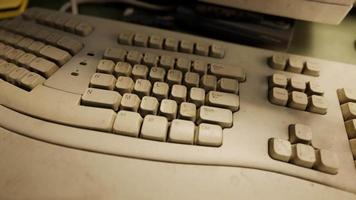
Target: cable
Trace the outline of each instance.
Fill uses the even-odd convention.
[[[149,3],[136,0],[70,0],[70,2],[68,2],[61,6],[62,7],[58,10],[61,12],[65,12],[69,9],[71,9],[73,14],[78,14],[78,7],[80,4],[91,3],[115,3],[119,2],[128,4],[134,6],[146,9],[152,10],[165,11],[174,9],[174,7],[170,6],[162,6]]]

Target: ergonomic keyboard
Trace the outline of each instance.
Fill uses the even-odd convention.
[[[105,170],[93,175],[97,179],[89,181],[79,175],[78,182],[86,189],[69,191],[68,196],[79,198],[78,194],[86,193],[105,194],[112,197],[138,197],[132,184],[125,193],[112,191],[90,189],[84,185],[96,181],[104,185],[108,182],[113,183],[112,176],[123,185],[128,185],[135,180],[145,194],[141,199],[216,199],[214,192],[223,199],[231,199],[247,192],[246,188],[254,188],[271,197],[302,197],[330,199],[356,199],[356,87],[355,82],[356,66],[238,45],[190,35],[88,16],[67,14],[40,8],[31,8],[17,18],[0,22],[0,141],[0,156],[8,162],[0,162],[0,196],[45,198],[46,191],[55,191],[56,186],[47,183],[54,183],[60,177],[71,178],[74,167],[69,164],[60,166],[61,161],[52,157],[56,171],[39,170],[41,165],[47,166],[48,162],[40,154],[48,151],[64,160],[78,153],[83,155],[66,162],[81,163],[90,154],[95,153],[92,162],[104,162]],[[32,177],[30,185],[46,189],[29,191],[30,186],[19,182],[10,185],[14,178],[13,170],[25,177],[18,169],[29,170],[23,166],[33,169],[30,173],[47,174],[45,179]],[[147,175],[151,181],[167,191],[177,191],[176,197],[166,196],[146,185],[146,176],[137,171],[146,171],[155,175]],[[32,161],[25,157],[18,159],[12,158],[16,151],[36,159]],[[269,190],[272,184],[285,190],[276,194]],[[207,190],[195,189],[194,195],[189,194],[198,183]],[[89,173],[92,169],[84,168],[81,173]],[[67,197],[63,194],[51,193],[59,197]],[[19,174],[15,180],[22,180]],[[172,185],[169,190],[164,185]],[[256,197],[260,195],[250,191]]]

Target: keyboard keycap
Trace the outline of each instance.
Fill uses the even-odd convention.
[[[148,35],[142,33],[138,33],[134,35],[133,42],[135,46],[137,46],[146,47],[148,44]]]
[[[84,93],[81,99],[83,105],[92,106],[97,107],[110,108],[116,111],[118,110],[121,100],[122,97],[118,92],[114,91],[103,90],[103,89],[88,88]]]
[[[144,64],[150,67],[156,66],[158,61],[158,56],[154,54],[150,53],[145,53],[144,57],[143,58],[143,64]]]
[[[305,61],[304,71],[303,69],[303,74],[309,75],[317,77],[320,75],[320,68],[317,64],[313,63],[307,61],[306,63]]]
[[[140,108],[140,112],[142,116],[145,116],[149,114],[153,115],[157,115],[157,111],[158,111],[159,104],[158,100],[154,97],[148,96],[144,96],[141,101]]]
[[[198,107],[199,107],[204,104],[205,100],[205,90],[201,88],[193,87],[190,89],[189,96],[189,101],[193,103]]]
[[[176,62],[176,69],[177,69],[183,72],[187,72],[190,71],[191,63],[192,62],[188,59],[184,58],[178,58]]]
[[[290,80],[289,85],[289,89],[292,90],[298,91],[300,92],[304,92],[306,89],[306,82],[302,79],[298,77],[292,77]]]
[[[14,71],[18,68],[15,64],[11,63],[3,62],[0,66],[0,78],[2,78],[6,80],[8,80],[8,76]]]
[[[182,72],[178,70],[170,69],[169,71],[168,69],[167,78],[167,82],[169,85],[180,84],[181,84],[183,76]]]
[[[336,154],[328,150],[323,149],[320,149],[316,150],[316,161],[314,167],[316,169],[320,171],[325,172],[331,174],[337,174],[338,172],[339,166],[339,162],[338,158]]]
[[[26,53],[22,55],[17,61],[18,64],[23,67],[28,68],[29,68],[30,64],[36,57],[36,56],[30,53]]]
[[[201,87],[205,89],[207,91],[216,90],[217,83],[217,79],[216,76],[210,75],[203,75],[201,78],[200,83]]]
[[[177,119],[176,119],[172,121],[170,128],[168,141],[176,143],[191,144],[195,143],[194,142],[195,132],[195,126],[193,122],[185,120]]]
[[[316,159],[314,149],[313,147],[305,144],[298,143],[294,145],[292,145],[292,151],[293,151],[292,155],[291,162],[297,165],[302,166],[308,168],[312,168],[312,167],[316,161]]]
[[[205,62],[201,60],[197,60],[193,61],[192,67],[192,71],[197,73],[201,76],[205,75],[207,72],[208,67],[206,62]]]
[[[218,76],[219,77],[224,77],[236,79],[241,82],[245,81],[246,80],[246,76],[245,72],[242,68],[238,67],[231,66],[227,65],[217,64],[211,64],[210,68],[210,72],[214,75]]]
[[[326,100],[323,96],[313,95],[308,98],[309,103],[307,107],[307,111],[319,114],[326,114],[328,109],[328,104]]]
[[[38,73],[46,78],[49,78],[55,72],[59,69],[57,65],[52,62],[47,60],[40,57],[35,57],[31,62],[29,66],[30,69]]]
[[[293,91],[290,94],[288,105],[288,107],[290,107],[299,110],[306,110],[307,105],[308,103],[308,99],[306,94],[301,92]]]
[[[132,71],[132,75],[134,80],[141,79],[146,79],[149,71],[148,67],[144,65],[139,64],[135,64],[137,65],[134,65]]]
[[[163,82],[165,77],[166,73],[165,69],[160,67],[152,67],[149,74],[149,79],[154,82],[157,81],[159,81]]]
[[[302,124],[294,124],[289,126],[289,139],[292,144],[298,143],[311,144],[312,138],[312,131],[310,127]]]
[[[189,54],[193,53],[194,47],[194,43],[190,41],[184,40],[183,39],[180,43],[179,50],[180,52],[189,53]]]
[[[39,54],[55,62],[59,65],[63,65],[64,64],[71,59],[71,55],[67,52],[60,49],[52,46],[50,45],[45,45],[39,52]]]
[[[184,102],[180,104],[179,111],[179,118],[189,120],[195,122],[196,118],[196,105],[192,103]]]
[[[276,138],[271,138],[268,142],[268,151],[270,156],[274,159],[281,161],[288,162],[290,159],[292,155],[292,148],[291,143],[287,140]]]
[[[31,90],[37,86],[38,85],[42,84],[45,80],[43,77],[33,72],[31,72],[27,74],[20,80],[20,85],[25,88]]]
[[[222,128],[220,126],[211,124],[202,123],[198,126],[197,137],[197,143],[198,145],[209,146],[218,147],[222,145],[223,136],[222,132]]]
[[[311,81],[307,83],[307,87],[306,92],[308,95],[318,95],[322,96],[324,95],[324,91],[320,84],[318,82],[314,81]]]
[[[221,45],[213,44],[212,44],[210,48],[210,51],[209,56],[216,58],[223,58],[225,53],[224,49]]]
[[[126,58],[127,62],[128,62],[134,65],[136,64],[140,64],[143,57],[142,53],[141,53],[137,51],[129,51],[127,55],[126,54]]]
[[[220,107],[229,109],[233,112],[235,112],[238,110],[239,110],[240,103],[239,102],[239,96],[235,94],[220,92],[214,91],[210,91],[207,95],[206,99],[208,104],[212,106]]]
[[[286,71],[297,73],[301,73],[303,70],[304,65],[304,61],[302,59],[294,57],[291,57],[288,59]]]
[[[121,103],[121,107],[120,105],[121,110],[126,110],[130,111],[137,112],[140,104],[140,98],[135,94],[125,93],[122,98]]]
[[[286,106],[288,102],[288,91],[286,89],[277,87],[275,87],[269,90],[269,101],[274,104],[282,106]]]
[[[134,34],[130,32],[123,32],[121,33],[120,33],[118,37],[118,41],[120,44],[131,45],[132,45],[133,40],[134,36]]]
[[[104,53],[103,58],[106,59],[112,60],[116,62],[123,61],[125,61],[126,54],[127,52],[125,50],[117,48],[107,48]]]
[[[120,110],[117,115],[113,126],[113,131],[114,133],[128,136],[137,137],[139,136],[141,125],[143,120],[139,113],[129,111],[121,110]]]
[[[217,124],[224,128],[228,128],[232,126],[232,113],[230,110],[226,109],[213,107],[207,106],[201,106],[198,112],[199,113],[198,118],[198,124],[205,123],[210,123]]]
[[[114,73],[116,77],[121,76],[130,76],[132,72],[132,68],[131,64],[130,64],[126,62],[117,62],[114,69]]]
[[[269,86],[270,88],[275,87],[286,88],[288,83],[288,80],[286,76],[282,74],[276,73],[274,74],[270,77],[269,78]]]
[[[154,96],[159,100],[165,99],[168,98],[169,85],[167,83],[163,82],[155,82],[152,90],[153,96]]]
[[[186,101],[187,92],[187,88],[183,85],[178,85],[176,84],[172,86],[171,91],[171,99],[175,100],[177,103],[181,103],[185,101]]]
[[[228,78],[221,78],[218,82],[218,90],[223,91],[221,92],[226,92],[238,94],[239,90],[239,84],[237,80]]]
[[[129,77],[123,76],[119,76],[115,85],[115,90],[119,91],[121,93],[119,94],[131,93],[134,87],[134,81]]]
[[[158,49],[162,49],[163,42],[163,38],[157,35],[151,35],[149,39],[149,47]]]
[[[179,41],[177,39],[173,38],[166,38],[164,41],[164,49],[172,51],[177,51],[178,49],[178,45]]]
[[[144,119],[143,124],[141,130],[141,137],[147,139],[161,141],[166,141],[168,128],[168,123],[167,118],[160,116],[150,115],[146,115]]]
[[[30,72],[30,71],[24,68],[20,67],[10,73],[8,76],[8,81],[13,84],[20,84],[20,80],[26,75]]]
[[[150,81],[143,79],[137,79],[134,86],[134,91],[139,97],[148,96],[150,95],[151,89],[152,86]]]
[[[199,86],[199,82],[200,78],[198,73],[192,72],[186,72],[184,78],[184,85],[185,85],[189,88],[193,87],[197,87]]]
[[[63,36],[65,37],[60,38],[57,42],[58,47],[62,48],[68,51],[73,55],[77,54],[83,47],[84,46],[82,42],[76,40],[69,37]]]
[[[209,45],[205,43],[201,43],[199,42],[195,44],[195,48],[194,53],[198,55],[204,56],[208,56],[209,52]]]
[[[116,82],[116,78],[112,75],[100,73],[95,73],[91,78],[90,83],[90,87],[98,88],[102,89],[113,90]]]
[[[176,118],[177,114],[177,109],[178,107],[177,102],[169,99],[164,99],[161,101],[160,110],[160,115],[164,116],[170,121]]]
[[[104,59],[101,59],[98,64],[97,66],[97,70],[96,71],[100,73],[103,73],[112,74],[114,70],[115,63],[113,61]]]
[[[86,23],[79,23],[75,28],[75,33],[76,33],[82,36],[86,36],[90,34],[93,30],[94,28],[90,25]]]
[[[173,68],[175,63],[175,62],[174,58],[170,56],[164,56],[166,55],[162,56],[161,57],[159,61],[159,66],[168,70]]]

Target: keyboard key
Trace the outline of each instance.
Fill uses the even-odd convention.
[[[218,82],[218,89],[219,91],[233,93],[238,94],[239,90],[239,84],[237,80],[228,78],[221,78]]]
[[[204,56],[208,56],[209,52],[209,45],[207,44],[198,42],[198,43],[195,44],[195,48],[194,53],[198,55]]]
[[[141,131],[141,137],[145,139],[155,140],[160,141],[166,141],[168,128],[168,122],[166,118],[161,116],[150,115],[146,115],[144,119]]]
[[[169,71],[168,69],[167,78],[167,82],[169,85],[180,84],[181,84],[183,75],[181,71],[176,70],[172,69],[170,69]]]
[[[303,70],[304,65],[304,61],[302,59],[295,57],[290,57],[288,60],[287,64],[286,71],[297,73],[301,73]]]
[[[150,53],[145,53],[144,57],[143,58],[143,64],[148,65],[146,66],[152,67],[157,65],[158,59],[159,57],[157,55]]]
[[[161,101],[160,110],[160,115],[164,116],[170,121],[176,118],[177,114],[177,110],[178,106],[177,107],[177,102],[169,99],[164,99]]]
[[[112,74],[114,70],[115,63],[113,61],[104,59],[101,59],[98,64],[97,67],[96,71],[100,73],[103,73]]]
[[[26,50],[34,41],[33,39],[26,37],[23,38],[23,39],[19,41],[16,45],[18,47]]]
[[[39,54],[46,58],[55,62],[59,65],[62,65],[69,61],[71,59],[71,55],[67,52],[58,48],[54,47],[50,45],[45,45],[39,52]]]
[[[172,86],[171,90],[171,94],[170,98],[174,100],[178,103],[182,103],[182,102],[186,101],[187,92],[187,88],[183,85],[178,85],[176,84]]]
[[[33,72],[29,72],[31,73],[27,73],[20,81],[20,85],[26,89],[31,90],[37,86],[38,85],[42,84],[45,80],[43,77]]]
[[[47,60],[40,57],[37,57],[32,60],[33,61],[29,64],[29,68],[34,71],[38,73],[46,78],[48,78],[60,68],[56,65],[56,64],[52,62]]]
[[[173,57],[169,56],[161,56],[160,60],[159,61],[159,66],[164,68],[168,70],[173,68],[174,66],[175,61]]]
[[[167,83],[163,82],[155,82],[153,86],[152,92],[154,97],[155,96],[160,102],[163,98],[164,99],[168,98],[169,86]]]
[[[299,144],[292,145],[292,151],[293,151],[292,155],[291,162],[297,165],[302,166],[308,168],[312,168],[314,164],[316,161],[315,152],[313,147],[305,144],[297,143]]]
[[[28,47],[28,51],[35,52],[33,53],[39,54],[39,52],[45,45],[43,42],[35,41]]]
[[[146,79],[149,71],[148,67],[144,65],[139,64],[135,64],[132,70],[132,75],[134,80],[141,79]]]
[[[179,119],[176,119],[172,121],[170,128],[168,141],[176,143],[191,144],[195,143],[194,142],[195,132],[195,126],[193,122]]]
[[[135,64],[140,64],[143,57],[142,53],[141,53],[137,51],[129,51],[126,57],[127,62],[128,62],[134,65]]]
[[[180,43],[179,50],[181,52],[188,53],[192,54],[190,53],[193,53],[194,47],[194,43],[190,41],[184,40],[183,39]]]
[[[207,95],[206,100],[208,104],[208,105],[225,108],[229,109],[233,112],[235,112],[240,109],[239,108],[240,103],[239,102],[239,96],[235,94],[221,92],[215,91],[210,91]]]
[[[287,64],[288,56],[284,54],[276,54],[274,55],[269,59],[269,63],[270,67],[277,70],[282,70],[282,72],[285,68]]]
[[[46,38],[45,36],[44,41],[50,44],[55,45],[56,45],[59,40],[61,39],[62,35],[57,33],[50,33]]]
[[[148,96],[144,96],[141,101],[140,108],[140,112],[142,116],[145,116],[149,114],[153,115],[157,115],[157,111],[158,111],[159,104],[158,100],[154,97]]]
[[[173,38],[166,38],[164,42],[164,49],[172,51],[177,51],[178,49],[178,45],[179,41],[177,39]]]
[[[292,144],[298,143],[311,144],[312,140],[312,131],[310,127],[302,124],[294,124],[289,126],[289,139]]]
[[[290,107],[299,110],[306,110],[307,105],[308,103],[308,99],[306,94],[301,92],[293,91],[290,94],[288,105],[288,107]]]
[[[82,96],[81,101],[83,105],[98,107],[109,108],[114,109],[112,110],[117,111],[119,107],[121,100],[122,97],[118,92],[114,91],[103,90],[103,89],[88,88],[84,93]]]
[[[275,87],[286,88],[287,86],[288,80],[286,76],[282,74],[276,73],[272,75],[269,79],[269,87]]]
[[[153,67],[150,69],[149,78],[150,80],[154,82],[157,81],[163,82],[165,77],[166,73],[165,69],[160,67]]]
[[[138,113],[129,111],[121,110],[120,110],[117,115],[113,126],[113,131],[114,133],[128,136],[137,137],[139,136],[141,126],[143,119]]]
[[[222,128],[220,126],[211,124],[202,123],[198,126],[197,135],[197,143],[198,145],[209,146],[218,147],[222,145],[223,136],[222,132]]]
[[[17,61],[18,64],[23,67],[28,68],[29,68],[30,64],[36,57],[36,56],[30,53],[26,53],[22,55]]]
[[[137,112],[140,104],[140,100],[138,96],[135,94],[125,93],[122,98],[121,103],[120,109],[123,110],[125,110]]]
[[[273,159],[281,161],[288,162],[290,159],[292,155],[292,148],[291,143],[287,140],[276,138],[270,138],[268,142],[268,150],[269,154]]]
[[[13,62],[15,62],[19,59],[18,58],[22,56],[25,52],[19,49],[14,49],[10,51],[5,54],[5,57],[9,60]]]
[[[205,90],[201,88],[193,87],[190,89],[189,96],[189,102],[195,103],[194,104],[198,107],[199,107],[204,104],[205,100]]]
[[[317,150],[316,151],[316,161],[314,167],[314,168],[320,171],[331,174],[337,174],[338,172],[339,166],[339,162],[338,158],[336,154],[328,150],[323,149],[319,149]]]
[[[74,33],[75,31],[75,27],[79,25],[80,21],[76,19],[71,18],[71,19],[68,20],[64,25],[64,30],[69,32]]]
[[[8,45],[5,45],[1,47],[0,52],[0,56],[4,58],[7,58],[5,56],[6,54],[14,49],[13,47]]]
[[[163,38],[157,35],[151,35],[149,41],[149,47],[158,49],[162,49],[163,42]]]
[[[134,91],[139,97],[148,96],[150,95],[151,88],[152,86],[150,81],[143,79],[137,79],[134,86]]]
[[[340,103],[341,104],[347,103],[350,102],[355,102],[356,104],[356,90],[352,89],[344,88],[340,89],[338,89],[337,92]]]
[[[196,106],[195,104],[186,102],[182,102],[180,105],[179,110],[179,118],[189,120],[195,122],[196,118]]]
[[[324,91],[320,84],[318,82],[314,81],[311,81],[307,83],[307,87],[306,92],[308,95],[318,95],[322,96],[324,95]]]
[[[323,96],[313,95],[308,98],[309,103],[307,109],[307,111],[319,114],[327,114],[328,104],[326,100]]]
[[[58,47],[62,48],[68,51],[73,55],[77,54],[83,47],[84,46],[83,43],[77,40],[73,39],[69,37],[63,36],[65,37],[60,38],[57,42]]]
[[[274,104],[282,106],[286,106],[288,102],[288,91],[286,89],[282,88],[275,87],[270,90],[269,91],[269,101]]]
[[[134,35],[133,42],[135,46],[147,47],[148,43],[148,35],[142,33],[138,33]]]
[[[191,63],[192,62],[188,59],[184,58],[178,58],[176,62],[176,69],[177,69],[183,72],[187,72],[190,71]]]
[[[224,128],[228,128],[232,126],[232,120],[233,120],[231,111],[227,109],[213,107],[207,106],[201,106],[198,112],[198,119],[197,123],[199,124],[204,123],[208,123],[217,124]]]
[[[132,71],[132,68],[131,64],[130,64],[126,62],[117,62],[114,69],[114,73],[116,77],[121,76],[130,76]]]
[[[356,138],[356,119],[353,119],[345,122],[345,126],[348,136],[349,140],[350,139]]]
[[[90,83],[90,87],[103,89],[112,90],[113,90],[116,82],[116,78],[112,75],[100,73],[95,73],[91,78]]]
[[[225,53],[224,49],[221,45],[213,44],[212,44],[210,48],[210,52],[209,55],[210,57],[219,58],[223,58]]]
[[[119,94],[131,93],[134,87],[134,81],[129,77],[123,76],[119,76],[115,85],[115,90],[119,91],[121,93]]]
[[[13,84],[20,84],[20,80],[26,75],[30,72],[30,71],[24,68],[20,67],[11,72],[8,76],[8,81]]]
[[[343,117],[345,121],[353,119],[356,119],[356,103],[350,102],[351,103],[346,103],[341,105],[341,109],[343,116]]]
[[[130,32],[123,32],[119,34],[118,41],[120,44],[131,45],[132,45],[134,36],[134,34]]]
[[[210,75],[203,75],[201,78],[200,83],[201,87],[205,89],[207,91],[216,90],[217,83],[217,79],[216,76]]]
[[[8,76],[14,71],[18,68],[15,64],[11,63],[3,62],[0,66],[0,78],[3,78],[4,80],[8,80]]]
[[[197,87],[199,86],[199,82],[200,78],[198,73],[192,72],[186,72],[184,78],[184,85],[185,85],[189,88],[193,87]]]
[[[306,82],[302,79],[297,77],[293,77],[290,79],[289,88],[291,90],[296,90],[294,91],[304,92],[306,89]]]
[[[104,53],[103,58],[106,59],[112,60],[116,62],[123,61],[125,61],[126,54],[127,52],[125,50],[117,48],[107,48]]]
[[[79,23],[75,28],[75,33],[76,33],[82,36],[86,36],[90,34],[93,30],[94,28],[90,25],[86,23]]]
[[[192,67],[192,71],[197,73],[201,76],[206,74],[207,73],[207,69],[208,69],[207,63],[203,62],[205,61],[198,60],[194,60],[196,61],[193,61]]]
[[[304,71],[303,69],[303,74],[309,75],[317,77],[320,75],[320,68],[317,64],[309,62],[305,62]]]
[[[246,80],[246,76],[245,72],[242,68],[238,67],[231,66],[219,64],[211,64],[210,68],[210,72],[214,75],[215,75],[219,77],[224,77],[236,79],[241,82],[245,81]]]

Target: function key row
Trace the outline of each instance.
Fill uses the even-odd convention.
[[[320,86],[317,82],[313,81],[307,82],[297,77],[293,77],[289,79],[283,74],[274,74],[268,78],[269,85],[269,89],[268,94],[269,101],[273,104],[281,106],[287,106],[291,108],[299,110],[306,111],[318,114],[327,114],[328,104],[325,98],[323,97],[324,93]]]
[[[345,126],[346,130],[349,140],[350,145],[354,160],[355,160],[355,168],[356,166],[356,89],[342,88],[337,90],[337,93],[338,97],[341,107],[341,111],[345,122]]]
[[[308,168],[312,168],[317,170],[323,172],[330,174],[338,174],[339,162],[337,155],[333,152],[329,150],[316,148],[312,146],[312,132],[310,127],[302,124],[293,124],[289,126],[289,140],[282,139],[278,138],[271,138],[268,143],[269,154],[273,159],[289,163]]]
[[[167,69],[172,69],[174,68],[183,72],[192,71],[193,70],[201,75],[208,73],[214,75],[218,77],[225,77],[235,79],[241,82],[246,81],[246,76],[245,72],[242,68],[235,66],[213,63],[209,64],[201,60],[195,60],[193,61],[186,58],[181,57],[177,58],[171,56],[165,55],[160,56],[155,54],[149,53],[142,53],[138,51],[128,51],[118,48],[107,48],[104,53],[103,58],[117,62],[127,62],[131,64],[143,64],[149,67],[153,67],[158,66]]]
[[[172,37],[164,37],[157,35],[148,35],[144,33],[123,32],[119,33],[118,40],[119,44],[139,46],[140,47],[145,47],[158,49],[162,49],[170,51],[181,52],[183,53],[194,54],[202,56],[207,56],[215,58],[223,58],[225,54],[225,50],[221,45],[215,44],[209,44],[201,42],[194,42],[187,40],[180,40],[176,38]]]
[[[68,15],[64,13],[53,13],[53,11],[49,11],[37,8],[33,9],[31,9],[27,11],[22,15],[24,19],[30,20],[34,20],[38,23],[44,25],[64,31],[76,34],[82,36],[86,36],[90,34],[94,29],[91,25],[73,16]]]
[[[46,43],[57,47],[69,52],[70,54],[74,55],[78,53],[83,47],[83,43],[73,38],[67,36],[63,36],[59,34],[52,31],[48,31],[30,23],[25,22],[17,20],[18,21],[14,20],[8,21],[3,22],[4,24],[0,23],[0,27],[12,33],[8,34],[10,38],[9,42],[14,45],[18,44],[18,46],[23,48],[27,47],[32,44],[35,51],[42,47]]]
[[[274,55],[268,59],[268,63],[270,67],[277,70],[286,71],[294,73],[303,74],[318,77],[320,74],[320,68],[317,64],[309,62],[297,57],[293,56],[289,56],[285,54],[276,54]]]

